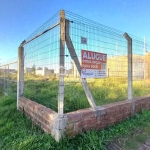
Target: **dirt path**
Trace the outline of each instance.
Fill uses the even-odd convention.
[[[117,142],[109,143],[109,145],[107,147],[108,150],[124,150],[124,149],[122,145],[121,143],[120,145],[120,143],[116,141]],[[139,148],[136,150],[150,150],[150,138],[149,140],[141,144]]]

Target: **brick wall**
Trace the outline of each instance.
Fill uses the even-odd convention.
[[[80,133],[84,131],[87,131],[91,129],[97,129],[97,130],[108,127],[108,126],[113,125],[131,116],[135,113],[139,113],[142,109],[146,109],[144,110],[150,109],[150,95],[144,97],[140,97],[131,101],[127,100],[119,102],[117,102],[101,106],[105,109],[99,110],[86,109],[75,111],[76,112],[67,113],[68,119],[67,123],[66,132],[68,136],[73,136]],[[99,113],[96,112],[99,111]]]
[[[57,115],[57,113],[49,108],[46,107],[42,105],[28,99],[24,97],[20,97],[22,98],[19,98],[19,109],[23,111],[27,116],[29,116],[34,123],[40,125],[41,128],[46,132],[50,134],[51,134],[51,132],[53,128],[53,124],[55,120],[55,118]]]
[[[31,118],[34,123],[39,124],[44,131],[49,133],[53,135],[58,142],[61,135],[62,137],[63,132],[62,131],[65,131],[68,136],[71,137],[81,133],[82,132],[87,131],[93,129],[97,129],[97,130],[108,127],[108,126],[113,125],[131,116],[135,113],[139,113],[141,110],[146,109],[144,110],[150,109],[150,95],[146,96],[137,98],[131,101],[127,100],[113,103],[97,107],[96,111],[90,108],[89,108],[76,111],[65,114],[65,118],[58,118],[58,114],[54,111],[24,97],[19,98],[19,109],[21,109],[25,114]],[[60,133],[61,130],[61,134]]]

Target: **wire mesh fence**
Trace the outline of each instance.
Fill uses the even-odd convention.
[[[124,100],[128,98],[128,64],[127,41],[123,36],[123,32],[110,28],[69,12],[65,11],[66,23],[66,31],[69,32],[70,41],[79,61],[80,65],[82,64],[81,60],[82,50],[87,50],[89,51],[107,54],[106,78],[88,78],[87,81],[89,87],[96,104],[97,105],[101,105],[118,101]],[[58,13],[55,16],[37,30],[30,36],[26,40],[26,44],[24,45],[25,53],[25,57],[24,62],[25,66],[24,70],[25,84],[25,88],[24,92],[25,96],[57,111],[58,111],[58,98],[60,62],[60,17]],[[84,90],[81,82],[80,73],[78,70],[77,66],[73,60],[75,56],[71,56],[67,43],[65,43],[64,64],[65,75],[64,76],[64,85],[65,90],[63,94],[64,94],[64,112],[68,112],[84,108],[90,107]],[[133,36],[133,60],[132,64],[133,68],[133,96],[135,97],[145,95],[149,93],[149,74],[148,70],[149,62],[149,58],[148,48],[149,46],[146,42],[145,45],[143,40],[131,35],[131,39]],[[145,52],[142,50],[145,49]]]
[[[123,32],[118,31],[114,29],[107,27],[92,21],[76,15],[66,11],[66,19],[70,21],[69,26],[71,40],[72,42],[80,63],[81,65],[81,50],[85,50],[107,54],[107,73],[106,78],[88,79],[87,80],[89,86],[94,99],[97,105],[100,105],[117,101],[123,100],[127,98],[127,74],[128,76],[127,69],[127,41],[123,36]],[[80,76],[75,65],[72,60],[68,49],[66,46],[65,52],[66,56],[65,67],[68,74],[65,78],[65,111],[78,110],[76,109],[82,108],[89,107],[89,105],[83,89],[80,80]],[[81,41],[85,39],[85,42]]]
[[[1,64],[0,69],[0,88],[1,88],[0,90],[5,94],[9,96],[15,96],[16,98],[17,94],[17,58],[14,58],[6,62]]]
[[[106,69],[106,77],[102,78],[87,78],[86,80],[92,95],[97,106],[127,99],[128,97],[128,51],[127,42],[123,35],[124,32],[119,31],[105,26],[69,12],[65,11],[66,26],[65,24],[66,35],[65,37],[67,40],[67,31],[70,39],[68,44],[65,40],[64,50],[65,51],[63,56],[61,55],[60,51],[62,42],[60,37],[61,37],[60,15],[58,13],[38,29],[25,40],[24,49],[24,96],[56,111],[58,111],[58,101],[60,96],[64,95],[64,113],[90,107],[87,96],[83,87],[83,81],[80,77],[80,72],[74,60],[74,58],[78,59],[80,65],[82,65],[82,51],[85,50],[99,53],[100,56],[103,53],[107,55],[107,62],[105,67]],[[150,93],[150,44],[145,40],[136,37],[130,34],[133,42],[132,44],[133,52],[132,56],[133,78],[133,97],[143,96]],[[0,66],[0,84],[4,93],[16,93],[17,89],[16,85],[17,75],[17,63],[12,63],[6,64]],[[64,58],[64,84],[60,85],[60,70],[62,69],[60,65],[60,57],[65,57]],[[60,86],[64,86],[64,92],[60,93]],[[74,49],[73,55],[69,52]]]
[[[132,57],[133,64],[132,62],[133,68],[133,97],[143,96],[149,94],[150,92],[150,43],[145,41],[147,40],[145,39],[141,39],[134,36],[132,36],[133,44],[133,53]]]
[[[24,93],[25,97],[26,97],[39,103],[51,108],[56,111],[57,111],[58,106],[58,78],[57,76],[59,69],[59,25],[51,29],[50,31],[46,32],[45,31],[49,28],[53,27],[55,25],[59,22],[59,15],[58,13],[37,30],[30,36],[26,39],[27,44],[25,45],[24,46],[24,76],[25,82]],[[36,37],[42,33],[44,30],[44,34],[33,40],[32,39]],[[32,41],[30,42],[28,44],[28,41]]]

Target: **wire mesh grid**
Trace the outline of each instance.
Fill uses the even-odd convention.
[[[150,92],[150,52],[150,43],[145,40],[147,39],[142,39],[132,36],[132,43],[133,53],[132,57],[133,73],[133,97],[143,96],[149,94]]]
[[[17,94],[17,59],[15,58],[12,59],[6,62],[1,64],[0,69],[0,85],[1,91],[5,94],[9,96],[15,96],[16,98]]]
[[[24,93],[25,97],[26,97],[39,103],[51,108],[56,111],[57,111],[58,107],[58,76],[57,76],[59,69],[59,51],[60,47],[59,42],[60,33],[59,31],[60,29],[59,25],[54,28],[37,38],[28,43],[28,44],[24,45],[24,76],[25,82]],[[48,28],[58,23],[60,23],[59,22],[57,14],[45,24],[36,31],[28,38],[26,39],[30,40],[35,36],[39,34]]]
[[[94,99],[97,105],[100,105],[113,102],[122,100],[127,98],[127,41],[123,36],[123,32],[110,28],[92,21],[76,15],[66,11],[66,19],[70,21],[69,29],[70,31],[70,37],[77,55],[81,65],[81,50],[86,50],[90,51],[103,53],[107,54],[107,78],[87,79],[87,81]],[[83,108],[89,107],[89,105],[81,84],[80,81],[79,74],[75,65],[72,60],[69,52],[67,46],[65,50],[66,57],[65,64],[66,72],[68,72],[68,76],[65,77],[65,106],[64,108],[66,112]],[[82,42],[82,38],[86,39],[85,43]]]
[[[127,41],[123,36],[123,32],[105,26],[69,12],[65,11],[66,20],[69,20],[69,26],[65,28],[69,28],[69,35],[74,48],[81,65],[81,51],[86,50],[107,54],[106,78],[87,79],[88,84],[96,104],[97,105],[101,105],[127,99],[128,95],[127,91],[128,81],[128,66]],[[33,40],[29,41],[46,30],[50,28],[59,22],[59,17],[58,13],[56,15],[27,38],[25,42],[30,42],[24,46],[25,52],[24,70],[25,70],[24,76],[25,78],[25,88],[24,93],[26,97],[53,109],[53,110],[58,111],[58,90],[59,70],[60,48],[60,26],[58,25],[53,28],[49,31]],[[65,80],[64,89],[65,87],[64,96],[64,112],[68,112],[84,108],[90,107],[84,91],[80,80],[80,76],[76,66],[73,61],[66,43],[65,45],[65,73],[64,82]],[[150,56],[148,52],[150,47],[146,41],[145,48],[144,46],[144,42],[140,39],[132,35],[131,34],[131,39],[133,36],[133,84],[134,90],[133,97],[149,94],[149,75],[150,75],[149,70],[150,67],[149,62],[149,56]],[[143,53],[143,47],[146,50]],[[138,89],[143,88],[141,91]],[[83,43],[83,39],[85,40]]]
[[[43,32],[49,28],[53,26],[59,22],[59,12],[58,12],[46,22],[32,33],[32,34],[25,39],[27,41],[29,41],[35,37]]]

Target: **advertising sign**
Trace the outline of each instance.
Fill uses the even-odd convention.
[[[83,50],[81,52],[81,77],[84,78],[105,78],[107,74],[106,75],[107,65],[107,54],[95,52],[91,51]]]

